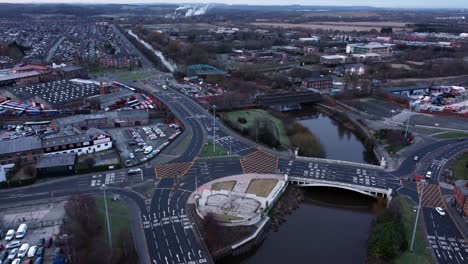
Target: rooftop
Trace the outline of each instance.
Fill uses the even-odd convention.
[[[40,168],[56,167],[63,166],[71,166],[75,164],[76,158],[76,153],[67,153],[65,154],[44,155],[41,155],[35,168],[41,169]]]
[[[13,74],[0,75],[0,82],[3,81],[15,80],[16,79],[28,77],[37,76],[41,74],[40,72],[36,71],[30,71],[30,72],[12,73]]]
[[[455,182],[455,186],[458,187],[465,196],[468,196],[468,180],[458,180],[456,181]]]
[[[395,87],[383,88],[381,89],[382,91],[391,93],[394,92],[399,92],[410,91],[419,90],[430,89],[430,87],[428,86],[408,86],[406,87]]]
[[[8,140],[0,141],[0,155],[5,154],[10,154],[14,153],[27,151],[41,149],[41,141],[35,136],[31,136],[29,137],[25,137],[12,140]]]

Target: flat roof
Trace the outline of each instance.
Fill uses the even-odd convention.
[[[68,153],[64,154],[59,154],[45,155],[41,155],[36,166],[36,168],[45,168],[52,167],[69,166],[74,165],[76,160],[76,153]]]
[[[0,141],[0,155],[3,154],[9,154],[13,153],[29,151],[34,150],[41,149],[41,142],[39,138],[35,136],[29,136],[31,137],[26,137],[10,140],[6,140]]]
[[[428,86],[409,86],[407,87],[396,87],[382,88],[381,90],[385,92],[395,92],[412,91],[417,90],[430,89],[430,87]]]

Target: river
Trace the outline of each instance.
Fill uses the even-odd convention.
[[[329,188],[310,187],[304,190],[305,198],[297,210],[286,218],[286,222],[282,224],[277,232],[270,232],[264,242],[257,248],[244,255],[230,258],[219,263],[309,263],[322,264],[335,263],[360,264],[365,262],[366,252],[366,241],[368,237],[371,223],[374,216],[373,208],[376,203],[374,199],[351,191]],[[326,153],[326,158],[365,163],[376,163],[375,158],[366,149],[363,143],[350,131],[325,115],[319,113],[312,109],[306,109],[290,114],[311,131],[321,141]]]
[[[373,207],[376,202],[371,198],[350,191],[316,187],[305,189],[305,198],[297,210],[293,212],[279,228],[278,232],[270,232],[264,242],[257,248],[242,256],[232,257],[227,260],[220,261],[220,263],[242,263],[246,264],[263,263],[273,264],[278,263],[310,263],[321,264],[336,263],[361,264],[365,262],[366,252],[366,241],[368,237],[373,214]]]
[[[156,50],[148,43],[138,37],[132,30],[128,30],[127,32],[141,43],[148,49],[152,51],[161,61],[164,66],[171,72],[173,72],[177,69],[177,65],[176,64],[172,62],[163,55],[161,51],[157,50]]]

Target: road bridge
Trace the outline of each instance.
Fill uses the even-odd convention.
[[[301,91],[297,92],[292,92],[280,93],[264,95],[260,95],[255,98],[255,102],[259,104],[264,106],[283,105],[296,104],[309,103],[313,103],[320,102],[322,99],[321,95],[315,92],[311,91]]]
[[[293,176],[287,178],[291,184],[303,187],[330,187],[344,189],[360,193],[366,195],[378,198],[386,198],[389,203],[392,196],[392,188],[384,188],[358,184],[353,184],[336,181],[328,180],[318,179],[307,177],[302,177]]]

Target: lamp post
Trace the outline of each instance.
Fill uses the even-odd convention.
[[[216,115],[215,117],[216,109],[216,105],[214,105],[212,106],[213,110],[213,153],[215,153],[215,125]]]
[[[421,194],[419,198],[419,200],[418,207],[412,235],[410,250],[411,254],[413,252],[415,239],[416,232],[419,216],[421,207],[421,203],[423,198],[423,194],[425,185],[427,184],[425,180],[421,180]]]
[[[104,183],[101,187],[102,191],[103,189],[104,198],[104,202],[106,214],[106,219],[108,232],[108,236],[109,246],[110,253],[112,256],[112,244],[111,233],[109,217],[108,210],[106,194],[106,186]]]

